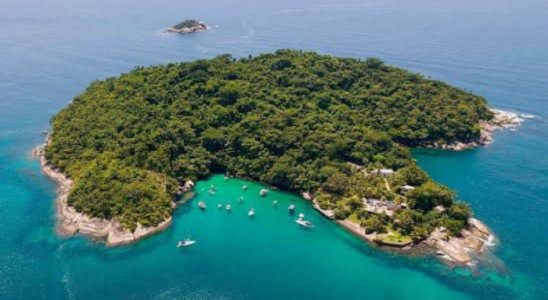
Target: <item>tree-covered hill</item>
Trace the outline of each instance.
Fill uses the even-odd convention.
[[[173,28],[178,29],[190,28],[202,26],[203,24],[195,20],[191,19],[192,20],[186,20],[175,25]]]
[[[358,60],[281,49],[275,53],[240,59],[225,55],[213,59],[136,69],[119,77],[94,82],[66,108],[52,119],[53,133],[45,156],[50,162],[75,180],[76,184],[68,202],[90,215],[107,218],[119,217],[128,228],[134,228],[137,223],[156,224],[172,211],[166,198],[174,196],[176,184],[205,177],[214,172],[226,172],[255,179],[290,190],[318,192],[328,198],[325,203],[336,206],[352,196],[363,197],[372,192],[354,187],[373,183],[373,178],[359,177],[347,162],[368,166],[410,170],[400,173],[420,175],[407,147],[434,142],[443,143],[474,140],[479,136],[479,120],[492,118],[484,99],[439,81],[426,79],[421,75],[386,65],[379,59]],[[420,214],[427,214],[433,207],[422,202],[413,206]],[[440,186],[422,188],[425,194],[435,196]],[[377,197],[392,201],[397,200],[394,195],[380,191]],[[414,176],[398,176],[400,181],[414,181]],[[448,195],[445,190],[439,190],[442,199]],[[451,206],[453,195],[443,204]],[[420,179],[419,185],[429,181]]]

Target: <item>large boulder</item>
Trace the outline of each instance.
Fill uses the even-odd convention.
[[[462,233],[463,237],[461,239],[463,246],[467,248],[471,249],[477,252],[481,252],[485,243],[484,242],[484,241],[473,234],[469,231],[465,230],[464,229]]]
[[[107,237],[106,244],[108,246],[114,246],[126,244],[133,242],[135,238],[132,232],[124,228],[121,224],[118,223],[113,226],[112,227],[109,232]]]
[[[136,240],[153,234],[157,232],[162,230],[171,224],[172,218],[173,217],[169,217],[169,218],[160,223],[158,226],[152,227],[145,227],[140,224],[138,224],[133,234]]]
[[[308,201],[309,201],[313,200],[313,196],[308,192],[302,192],[302,198]]]
[[[436,249],[441,253],[446,256],[447,259],[454,261],[461,264],[466,264],[471,262],[471,258],[468,254],[464,245],[461,239],[453,237],[449,238],[447,231],[441,228],[436,228],[425,242],[428,245]]]
[[[471,230],[474,229],[475,229],[487,236],[491,235],[491,230],[484,224],[480,221],[474,218],[469,218],[468,221],[469,226]]]
[[[439,240],[435,242],[435,247],[450,257],[450,258],[459,263],[464,264],[471,262],[471,258],[468,254],[464,246],[459,239],[452,238],[448,241]]]
[[[111,225],[110,221],[96,218],[90,218],[87,216],[83,215],[79,220],[78,224],[79,232],[83,234],[95,237],[103,237],[108,235],[111,229]]]
[[[185,192],[187,192],[193,189],[195,185],[195,183],[191,180],[187,180],[189,181],[186,181],[182,189]]]

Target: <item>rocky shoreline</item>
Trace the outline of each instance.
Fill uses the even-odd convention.
[[[132,232],[122,226],[119,221],[115,219],[109,220],[93,218],[78,212],[72,207],[68,205],[68,196],[74,184],[73,180],[69,178],[64,174],[60,172],[48,162],[44,155],[45,144],[38,147],[33,151],[33,155],[40,158],[40,162],[41,168],[44,173],[58,184],[58,195],[56,199],[56,204],[58,215],[57,231],[62,235],[67,236],[71,236],[77,234],[81,234],[95,238],[105,239],[106,246],[117,246],[132,243],[166,229],[172,223],[172,216],[166,219],[157,226],[153,227],[145,227],[139,224],[136,229]]]
[[[139,224],[133,233],[126,229],[115,219],[109,220],[94,218],[78,212],[72,207],[68,205],[68,196],[74,184],[73,180],[48,163],[44,155],[45,144],[33,150],[33,155],[40,158],[40,163],[42,171],[59,185],[56,203],[59,219],[57,229],[61,235],[70,236],[77,234],[81,234],[95,238],[105,239],[106,246],[115,246],[129,244],[166,229],[172,222],[171,216],[155,227],[144,227]],[[404,247],[390,247],[396,249],[402,249],[404,253],[409,253],[411,249],[428,247],[436,251],[439,258],[462,265],[473,265],[472,256],[482,254],[488,247],[493,245],[494,236],[491,230],[476,218],[469,218],[467,229],[463,230],[460,237],[449,237],[444,228],[438,228],[424,241]],[[357,236],[371,243],[377,244],[377,234],[365,234],[363,227],[347,219],[345,220],[336,220],[336,223]],[[329,219],[334,220],[333,212],[321,210],[310,193],[301,193],[304,200],[311,201],[316,209]],[[193,181],[188,181],[180,188],[181,192],[189,192],[194,186]]]
[[[423,243],[437,250],[436,253],[439,257],[450,262],[469,266],[474,265],[473,256],[481,255],[483,253],[490,247],[494,246],[494,241],[495,237],[492,231],[484,224],[480,221],[474,218],[469,218],[467,228],[462,231],[460,237],[449,237],[445,229],[446,228],[436,228],[428,238],[421,243]]]
[[[457,151],[489,145],[494,142],[493,133],[497,130],[508,128],[514,128],[520,125],[524,121],[518,114],[506,111],[495,109],[490,109],[494,116],[492,120],[486,121],[482,120],[479,125],[481,129],[480,136],[476,140],[468,142],[456,142],[448,144],[438,144],[438,143],[422,145],[419,147],[426,148],[431,148],[449,150]]]
[[[424,240],[410,243],[394,244],[392,245],[385,242],[380,242],[376,233],[366,234],[364,228],[360,225],[348,219],[340,220],[335,220],[334,215],[330,210],[322,210],[317,203],[309,193],[302,193],[301,195],[304,200],[311,201],[314,208],[327,218],[334,221],[339,225],[360,238],[372,244],[388,249],[406,254],[435,252],[437,257],[453,264],[470,266],[474,265],[473,257],[480,255],[485,252],[488,248],[494,246],[495,237],[492,231],[484,224],[480,221],[472,217],[468,219],[467,228],[462,231],[460,237],[450,237],[444,227],[436,228],[429,237]],[[433,251],[425,251],[425,249],[430,249]],[[415,252],[414,249],[420,249]]]

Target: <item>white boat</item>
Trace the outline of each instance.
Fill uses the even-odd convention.
[[[242,189],[245,190],[249,189],[248,188],[248,186],[247,185],[243,185]]]
[[[198,203],[199,208],[204,209],[206,209],[206,205],[205,202],[201,201]]]
[[[217,188],[213,185],[211,185],[209,190],[208,191],[209,194],[211,195],[215,195],[215,194],[217,190]]]
[[[185,247],[190,246],[196,243],[196,241],[188,239],[184,239],[186,240],[179,241],[177,245],[177,248],[181,247]]]
[[[219,203],[217,207],[220,209],[222,208],[223,204],[221,203]]]
[[[248,216],[252,217],[253,215],[254,217],[255,212],[256,211],[252,208],[251,208],[248,213]]]
[[[231,205],[229,204],[226,205],[226,210],[229,211],[231,210]]]
[[[278,202],[277,200],[274,200],[272,204],[273,206],[277,206]]]
[[[243,196],[238,198],[238,202],[241,202],[239,203],[243,202],[244,197]]]
[[[305,220],[304,220],[300,218],[296,220],[296,223],[302,226],[307,228],[311,228],[315,226],[309,221]]]
[[[304,217],[304,214],[300,213],[299,216],[300,219],[304,219],[305,215]]]
[[[295,209],[295,205],[294,204],[290,204],[292,205],[289,205],[288,209],[290,213],[293,213]]]
[[[260,196],[264,196],[263,197],[267,195],[268,194],[268,190],[266,189],[261,189],[260,194],[259,192]]]

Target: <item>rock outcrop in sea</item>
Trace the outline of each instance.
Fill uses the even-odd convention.
[[[165,30],[165,33],[186,34],[195,33],[205,31],[209,29],[210,28],[206,25],[204,23],[192,20],[189,20],[169,28]]]
[[[474,218],[469,218],[467,228],[462,231],[460,237],[449,237],[445,228],[436,228],[424,242],[426,244],[436,249],[438,255],[447,260],[462,264],[469,264],[473,261],[471,255],[473,254],[477,255],[483,253],[488,247],[493,245],[494,236],[491,230],[484,224],[480,221]]]

